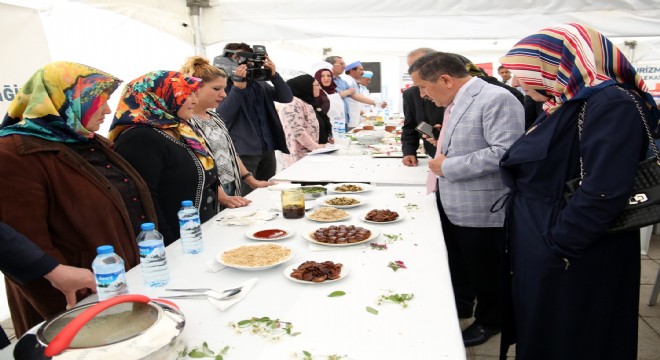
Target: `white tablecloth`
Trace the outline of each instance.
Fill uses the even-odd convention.
[[[265,271],[244,271],[228,268],[215,273],[208,272],[205,263],[220,251],[237,245],[257,243],[243,236],[248,229],[263,225],[241,226],[221,226],[215,219],[205,223],[203,228],[205,252],[198,255],[183,255],[178,241],[167,248],[167,256],[171,271],[171,281],[165,287],[178,288],[210,287],[219,289],[232,287],[255,277],[260,280],[245,299],[222,313],[205,300],[175,300],[187,318],[184,335],[191,347],[206,341],[213,351],[230,345],[226,359],[291,359],[294,353],[310,352],[315,359],[325,355],[348,355],[347,359],[466,359],[454,303],[444,244],[434,198],[426,195],[423,187],[405,186],[401,187],[375,187],[373,191],[361,194],[368,197],[368,203],[348,210],[352,217],[342,223],[374,227],[384,234],[400,234],[404,239],[388,244],[389,250],[378,251],[362,245],[334,249],[327,251],[311,251],[308,241],[300,237],[301,232],[328,225],[305,219],[289,220],[279,217],[267,224],[293,228],[298,232],[295,236],[278,242],[294,249],[296,256],[286,264]],[[282,270],[288,265],[297,265],[307,260],[340,262],[350,267],[350,274],[344,279],[328,284],[300,284],[287,279]],[[292,322],[294,330],[302,333],[295,337],[285,336],[277,342],[249,333],[238,334],[226,324],[252,317],[267,317]],[[405,217],[403,221],[384,225],[367,224],[357,218],[373,208],[387,208],[399,210]],[[259,189],[248,196],[254,201],[250,206],[230,211],[269,209],[278,206],[279,192]],[[138,266],[126,274],[131,292],[142,293],[154,297],[165,294],[165,290],[148,288],[142,284],[141,270]],[[377,298],[389,290],[399,293],[414,293],[414,298],[405,309],[397,304],[376,305]],[[408,268],[394,271],[387,266],[389,261],[402,260]],[[326,296],[336,290],[346,291],[346,296],[332,298]],[[366,311],[367,305],[378,310],[380,314],[374,315]],[[386,239],[382,235],[373,242],[383,243]],[[414,204],[419,208],[406,210],[408,204]]]
[[[369,155],[359,155],[353,156],[349,155],[321,154],[319,155],[308,155],[275,175],[272,179],[279,181],[306,182],[369,182],[373,184],[388,185],[412,185],[425,186],[428,172],[428,158],[420,158],[418,166],[410,167],[403,165],[401,158],[373,158]]]

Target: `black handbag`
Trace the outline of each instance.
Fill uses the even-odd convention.
[[[636,229],[653,224],[660,223],[660,155],[653,139],[640,104],[633,94],[624,89],[616,87],[627,94],[634,100],[651,146],[654,156],[639,163],[635,174],[633,190],[624,209],[610,224],[608,232],[619,232]],[[579,187],[584,176],[584,168],[582,159],[580,155],[580,177],[567,181],[566,186],[565,199],[568,201]],[[581,140],[586,104],[586,100],[580,110],[578,118],[578,139]]]

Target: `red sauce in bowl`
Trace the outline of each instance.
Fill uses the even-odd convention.
[[[278,229],[269,229],[265,230],[262,230],[254,233],[253,235],[255,238],[266,239],[273,239],[282,237],[287,235],[288,234],[286,231]]]

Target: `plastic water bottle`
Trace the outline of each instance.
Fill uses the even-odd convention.
[[[112,245],[104,245],[97,248],[97,255],[92,264],[92,269],[95,275],[98,298],[102,301],[118,295],[123,295],[128,293],[128,287],[126,281],[124,263],[123,259],[115,253]]]
[[[140,226],[142,230],[138,236],[137,241],[139,249],[141,266],[144,281],[147,286],[154,287],[159,287],[168,283],[170,276],[167,263],[163,236],[156,230],[154,223],[144,223]]]
[[[178,215],[180,230],[181,245],[185,254],[198,254],[204,251],[204,247],[200,219],[198,210],[193,205],[192,201],[188,200],[185,200],[181,203],[183,207],[179,210]]]
[[[388,122],[390,117],[390,110],[389,106],[388,106],[383,109],[383,118],[384,122]]]
[[[334,118],[333,121],[332,125],[333,137],[337,139],[344,139],[346,130],[345,125],[344,119],[340,117],[338,118]]]

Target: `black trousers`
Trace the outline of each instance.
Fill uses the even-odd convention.
[[[447,250],[450,271],[457,309],[460,317],[469,317],[472,313],[475,297],[477,301],[474,316],[479,323],[488,328],[497,329],[501,328],[501,277],[502,247],[504,236],[503,227],[484,228],[456,226],[450,222],[442,206],[438,192],[436,190],[436,198]]]
[[[11,344],[6,334],[2,328],[1,326],[0,329],[0,349],[2,349]]]
[[[276,162],[275,151],[269,151],[259,155],[240,155],[239,157],[248,171],[251,172],[256,179],[267,181],[275,175],[277,166]],[[241,196],[245,196],[254,190],[244,181],[241,182]]]

